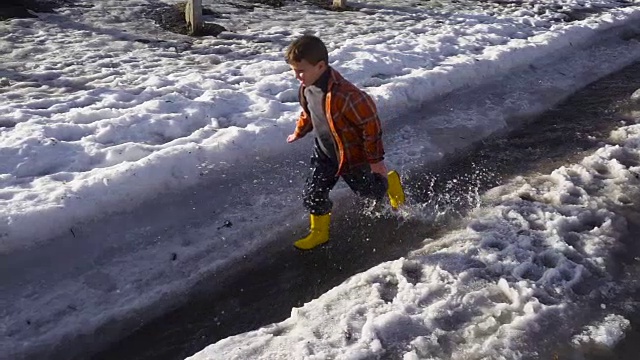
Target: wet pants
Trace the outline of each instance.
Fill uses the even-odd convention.
[[[336,175],[339,164],[333,159],[329,157],[316,145],[311,158],[311,173],[307,179],[303,194],[303,200],[305,208],[313,215],[324,215],[330,213],[333,205],[329,197],[330,192],[341,177],[356,194],[363,197],[376,200],[380,200],[385,196],[388,186],[387,179],[383,176],[379,174],[373,173],[368,165],[363,166],[352,170],[339,176]]]

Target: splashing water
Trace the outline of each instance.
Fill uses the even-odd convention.
[[[362,213],[366,216],[374,219],[379,218],[389,218],[394,217],[398,219],[400,225],[409,220],[416,220],[421,222],[438,224],[443,223],[451,219],[463,216],[469,211],[481,205],[481,192],[496,184],[496,173],[481,161],[469,163],[466,167],[463,163],[457,166],[438,170],[431,170],[427,173],[409,173],[405,181],[406,203],[397,210],[393,210],[389,204],[385,202],[366,201]]]

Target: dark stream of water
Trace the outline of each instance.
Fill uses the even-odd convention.
[[[329,244],[313,251],[302,253],[295,251],[291,245],[290,233],[280,244],[249,257],[241,270],[222,284],[214,278],[201,281],[200,291],[181,307],[143,325],[132,334],[100,353],[89,357],[95,359],[182,359],[223,338],[283,320],[290,315],[291,309],[315,298],[355,274],[387,260],[397,259],[420,245],[426,235],[434,239],[439,233],[455,228],[458,217],[475,205],[473,194],[491,188],[507,178],[534,172],[547,172],[564,164],[579,160],[588,152],[600,146],[611,130],[621,126],[623,121],[632,122],[624,113],[624,102],[640,85],[640,62],[589,86],[555,108],[546,112],[527,126],[501,137],[488,140],[469,151],[417,172],[406,174],[406,181],[415,202],[435,201],[440,206],[453,209],[445,220],[430,224],[419,221],[407,221],[399,225],[397,220],[384,218],[376,220],[357,212],[348,212],[342,216],[336,216],[334,236]],[[639,359],[640,349],[637,344],[640,337],[640,317],[629,314],[629,319],[636,319],[632,325],[633,331],[612,353],[593,355],[593,359]],[[211,291],[212,283],[217,290]]]

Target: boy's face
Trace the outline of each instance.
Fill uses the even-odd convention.
[[[300,81],[305,87],[309,86],[313,84],[317,81],[327,68],[327,64],[323,61],[321,61],[314,65],[303,59],[302,61],[298,62],[293,62],[289,64],[295,75],[296,79]]]

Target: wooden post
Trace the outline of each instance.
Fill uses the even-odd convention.
[[[345,3],[348,1],[344,0],[333,0],[333,6],[337,8],[343,9],[345,8],[347,4]]]
[[[185,11],[185,18],[189,35],[197,35],[201,30],[203,25],[202,16],[202,0],[187,0]]]

